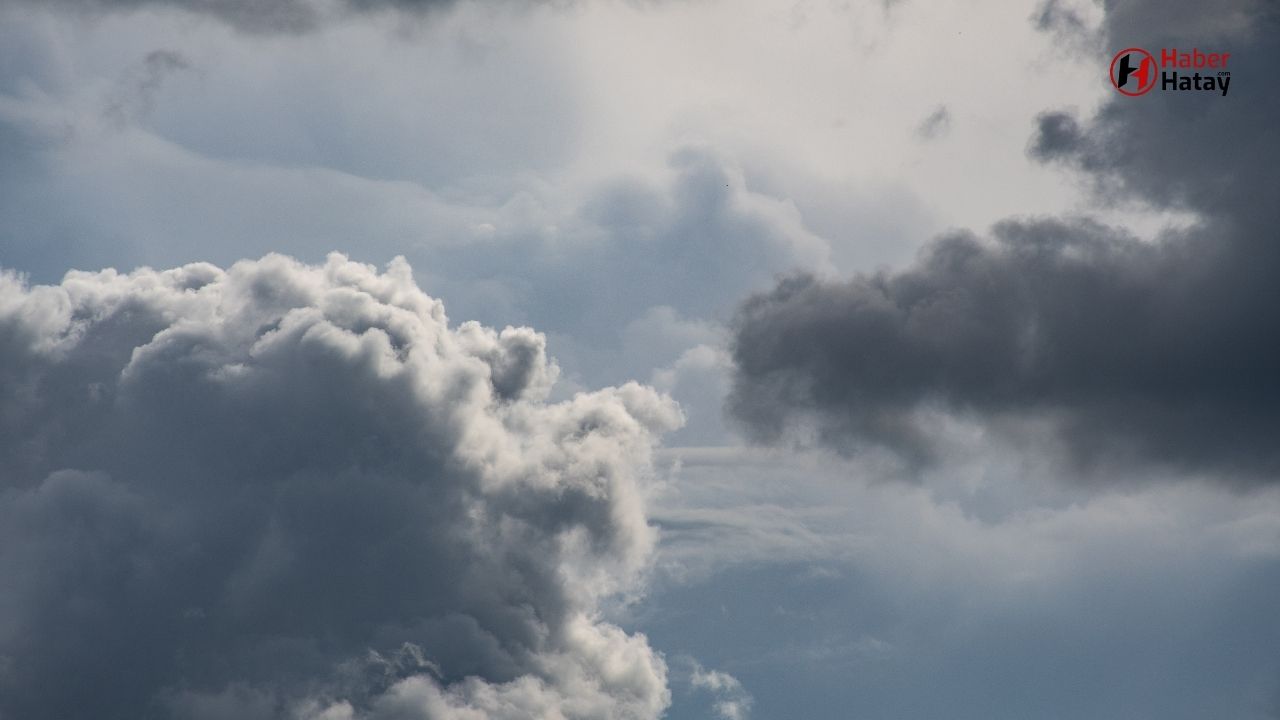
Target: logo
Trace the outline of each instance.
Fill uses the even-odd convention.
[[[1202,52],[1198,47],[1188,51],[1172,48],[1162,48],[1158,65],[1154,56],[1144,48],[1130,47],[1113,55],[1109,70],[1111,83],[1119,93],[1132,97],[1145,95],[1159,84],[1161,92],[1207,91],[1216,92],[1223,97],[1227,96],[1232,74],[1227,68],[1231,53],[1219,52]],[[1196,71],[1189,74],[1186,70]]]
[[[1149,52],[1140,48],[1129,48],[1116,53],[1111,63],[1110,73],[1113,86],[1121,93],[1130,96],[1139,96],[1147,93],[1155,86],[1157,77],[1155,60]]]

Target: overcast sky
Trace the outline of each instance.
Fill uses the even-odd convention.
[[[417,0],[0,0],[0,720],[166,718],[186,720],[464,720],[532,718],[1280,719],[1280,228],[1279,11],[1265,0],[960,0]],[[1231,91],[1118,95],[1106,75],[1115,51],[1132,46],[1230,52]]]

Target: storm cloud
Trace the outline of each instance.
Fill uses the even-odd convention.
[[[226,268],[199,263],[165,271],[69,273],[59,285],[31,287],[11,272],[0,275],[0,682],[0,718],[655,718],[669,703],[665,664],[644,639],[597,619],[600,599],[631,589],[646,566],[654,539],[643,508],[652,447],[658,435],[680,425],[680,412],[669,399],[635,383],[546,402],[556,372],[541,335],[527,328],[489,329],[472,322],[450,327],[441,304],[418,289],[403,259],[381,272],[334,254],[320,267],[273,255]]]
[[[1209,472],[1237,478],[1272,479],[1280,476],[1280,298],[1274,286],[1280,267],[1277,205],[1280,102],[1265,78],[1280,61],[1277,10],[1246,3],[1223,5],[1146,3],[1109,14],[1104,33],[1110,47],[1173,47],[1232,52],[1233,94],[1157,91],[1138,99],[1116,96],[1088,120],[1068,111],[1045,111],[1029,147],[1031,157],[1083,173],[1102,207],[1153,207],[1194,214],[1195,223],[1163,230],[1152,242],[1087,218],[1014,218],[996,224],[988,235],[952,232],[925,246],[912,266],[839,280],[794,276],[743,303],[734,327],[735,382],[728,409],[756,440],[777,441],[799,430],[840,451],[885,446],[916,462],[928,462],[937,455],[927,424],[934,411],[978,420],[990,430],[1014,432],[1044,426],[1081,469],[1116,462],[1174,471]],[[1150,15],[1163,20],[1144,25],[1132,19]]]

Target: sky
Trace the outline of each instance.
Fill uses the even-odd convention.
[[[1280,97],[1280,11],[1265,0],[310,0],[0,0],[0,719],[350,720],[1145,719],[1280,719],[1280,246]],[[1115,53],[1130,47],[1228,53],[1229,92],[1162,90],[1127,98],[1107,78]]]

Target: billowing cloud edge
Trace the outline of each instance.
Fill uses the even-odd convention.
[[[660,435],[681,425],[681,412],[670,399],[636,383],[547,402],[556,371],[540,334],[527,328],[450,327],[442,305],[415,286],[409,264],[397,258],[383,273],[334,253],[318,267],[275,254],[222,269],[202,262],[168,270],[70,272],[59,285],[30,287],[12,271],[0,273],[3,484],[0,497],[0,717],[82,713],[91,707],[96,716],[377,718],[658,717],[669,703],[665,663],[646,641],[599,619],[599,600],[638,587],[655,541],[644,510],[651,451]]]

